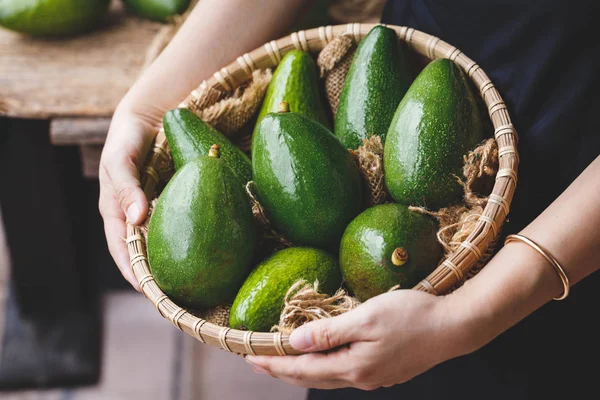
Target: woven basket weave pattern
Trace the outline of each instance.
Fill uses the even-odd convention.
[[[410,28],[397,26],[387,26],[396,30],[399,39],[405,41],[412,50],[430,59],[447,58],[456,62],[474,82],[487,106],[490,117],[495,129],[494,133],[498,146],[500,164],[493,189],[483,213],[479,218],[476,227],[458,249],[447,257],[434,272],[414,287],[415,290],[425,291],[437,295],[443,295],[457,283],[463,280],[486,252],[500,230],[508,214],[517,181],[518,154],[516,146],[517,136],[504,102],[486,73],[472,60],[456,48],[438,38]],[[238,354],[281,355],[300,353],[289,345],[288,336],[280,333],[270,333],[242,331],[216,325],[197,317],[178,306],[167,297],[156,284],[149,268],[144,240],[139,227],[127,225],[127,244],[134,273],[145,296],[152,302],[163,317],[169,320],[179,329],[201,341]],[[330,26],[297,32],[276,41],[272,41],[253,51],[237,58],[235,62],[219,70],[208,80],[202,83],[198,90],[209,88],[230,92],[248,80],[255,69],[274,68],[288,51],[295,49],[317,53],[335,37],[342,34],[349,35],[357,44],[375,24],[354,24]],[[159,170],[171,162],[168,146],[164,132],[160,131],[142,172],[142,188],[149,199],[154,198],[160,179]],[[179,106],[189,107],[197,93],[196,89]]]

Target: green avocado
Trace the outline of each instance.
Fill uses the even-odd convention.
[[[110,0],[0,0],[0,25],[11,30],[29,35],[46,37],[70,35],[87,31],[102,21],[109,7]]]
[[[181,14],[186,11],[190,4],[190,0],[123,0],[127,8],[136,14],[140,16],[151,20],[163,22],[167,21],[168,17],[175,15]]]
[[[362,209],[362,182],[358,167],[348,151],[334,135],[321,124],[300,114],[288,112],[267,114],[263,119],[256,130],[252,145],[252,154],[253,176],[259,200],[276,229],[294,243],[328,249],[336,249],[346,226]]]
[[[354,56],[343,86],[339,104],[335,118],[335,134],[347,148],[356,149],[363,144],[363,140],[375,135],[379,136],[384,144],[389,126],[398,105],[411,84],[412,79],[406,53],[403,45],[399,43],[396,32],[392,29],[381,26],[374,26],[360,43]]]
[[[436,237],[437,225],[431,218],[409,210],[406,206],[394,203],[374,206],[366,210],[354,219],[346,229],[341,242],[339,260],[344,283],[361,302],[385,292],[397,284],[404,289],[410,289],[435,269],[442,257],[442,248]]]
[[[392,197],[399,203],[423,206],[433,209],[439,209],[459,199],[464,192],[456,177],[462,176],[463,155],[474,148],[484,139],[482,119],[477,103],[463,72],[455,63],[447,59],[440,59],[429,63],[417,77],[400,103],[389,128],[384,150],[384,168],[385,182]]]
[[[163,119],[163,126],[171,152],[176,170],[180,169],[186,163],[199,157],[208,155],[210,149],[213,144],[219,144],[221,157],[232,169],[243,184],[252,179],[252,166],[249,158],[235,145],[221,133],[195,115],[192,111],[184,108],[179,108],[166,112]]]
[[[317,68],[310,54],[299,50],[291,50],[282,59],[275,71],[264,98],[255,126],[269,113],[277,111],[281,102],[287,102],[291,112],[302,114],[330,128],[330,124],[326,116],[321,94],[319,89]]]
[[[293,247],[276,252],[257,266],[248,277],[239,291],[233,303],[230,314],[230,327],[237,329],[244,328],[249,330],[268,332],[272,326],[278,324],[286,293],[293,284],[302,279],[311,284],[318,280],[319,286],[319,292],[333,295],[341,285],[340,269],[337,260],[329,254],[319,249],[298,247]]]
[[[223,160],[208,156],[203,156],[188,163],[174,174],[161,194],[149,223],[147,244],[150,269],[158,286],[179,305],[196,309],[210,307],[232,300],[251,269],[256,234],[251,208],[244,189],[235,175]]]

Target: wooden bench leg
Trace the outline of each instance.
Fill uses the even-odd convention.
[[[4,332],[0,350],[0,389],[29,388],[83,385],[98,382],[100,366],[101,316],[96,271],[84,262],[85,248],[80,246],[85,229],[84,203],[79,185],[81,181],[77,149],[52,147],[48,139],[49,122],[0,118],[0,203],[11,263],[9,295],[5,312]]]

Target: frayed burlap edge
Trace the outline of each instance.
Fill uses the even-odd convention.
[[[271,328],[271,332],[281,332],[287,334],[291,333],[295,329],[308,322],[326,318],[335,317],[358,307],[361,303],[358,299],[352,296],[344,288],[339,288],[333,296],[319,292],[319,284],[318,280],[311,284],[305,280],[299,280],[292,285],[286,294],[284,300],[284,306],[281,313],[279,323]],[[395,285],[386,292],[389,292],[400,289],[400,285]]]
[[[385,186],[383,164],[383,152],[384,148],[380,137],[375,135],[367,139],[363,139],[363,145],[356,150],[349,150],[354,157],[357,163],[364,182],[364,189],[368,207],[386,203],[389,197]]]
[[[317,61],[320,71],[321,76],[324,80],[325,90],[327,98],[334,116],[335,116],[339,103],[340,96],[343,89],[346,76],[351,64],[356,47],[354,42],[349,35],[343,35],[335,37],[329,44],[327,44],[319,54]]]
[[[213,104],[201,104],[198,102],[192,101],[189,108],[201,119],[214,127],[220,132],[227,136],[230,136],[236,133],[251,119],[261,105],[265,93],[272,77],[272,73],[270,69],[261,69],[253,71],[251,80],[237,88],[232,95],[225,98],[220,99],[218,95],[214,95],[216,99]],[[197,98],[204,98],[202,92]]]
[[[271,328],[271,332],[281,332],[287,334],[291,333],[295,329],[308,322],[321,319],[333,317],[344,313],[357,307],[360,303],[357,299],[351,296],[341,287],[333,296],[319,292],[319,282],[316,281],[312,284],[304,280],[300,280],[293,284],[287,292],[284,299],[284,307],[280,316],[279,323]]]

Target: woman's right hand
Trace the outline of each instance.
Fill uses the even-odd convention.
[[[123,106],[119,106],[113,117],[100,161],[99,178],[100,187],[99,210],[104,221],[104,228],[109,250],[122,274],[136,290],[140,290],[132,269],[125,240],[127,235],[126,228],[126,222],[136,225],[143,223],[148,211],[148,202],[140,186],[139,169],[159,129],[163,112],[159,110],[145,109],[134,109]]]

